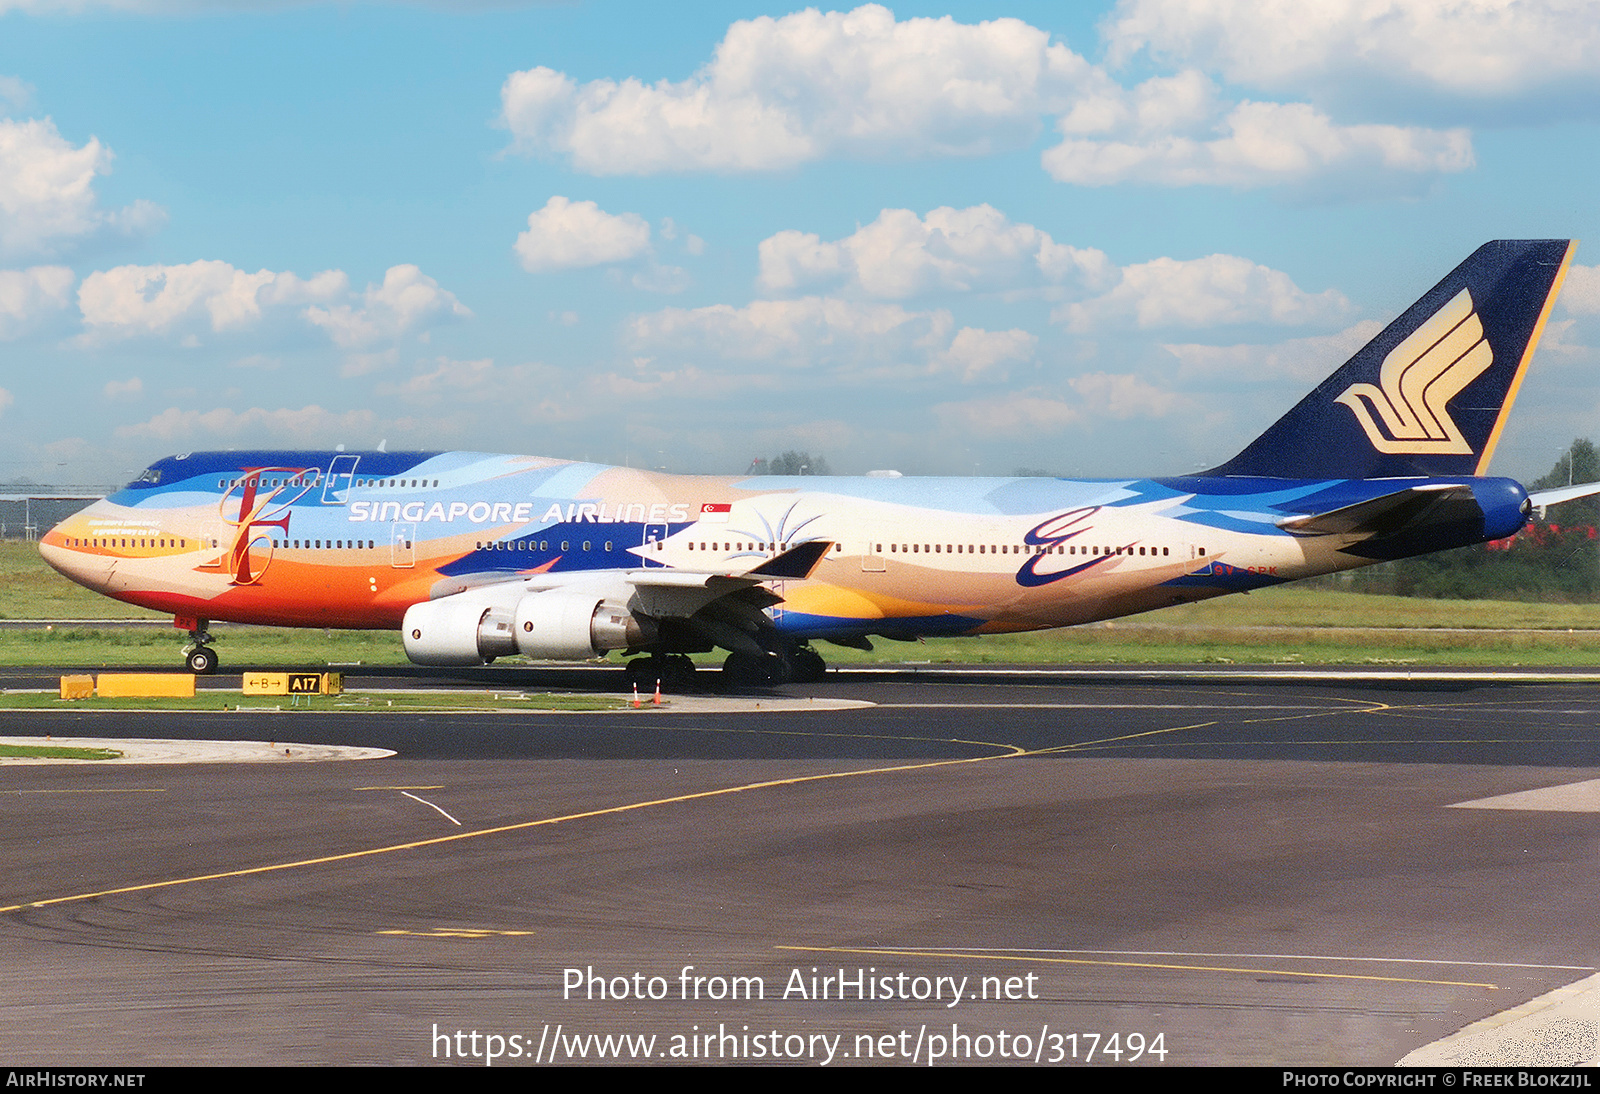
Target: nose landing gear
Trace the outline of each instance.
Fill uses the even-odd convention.
[[[186,621],[191,624],[188,634],[190,640],[183,650],[188,669],[196,675],[210,675],[216,672],[220,663],[217,652],[210,644],[213,640],[207,629],[210,621],[201,619]]]

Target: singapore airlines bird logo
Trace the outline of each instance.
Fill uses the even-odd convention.
[[[1375,449],[1388,454],[1468,454],[1473,450],[1447,411],[1447,403],[1492,365],[1493,356],[1469,292],[1464,289],[1389,353],[1379,371],[1381,387],[1366,383],[1351,384],[1335,401],[1351,407]]]

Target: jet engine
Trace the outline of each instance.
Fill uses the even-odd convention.
[[[520,653],[535,659],[583,660],[612,649],[631,649],[651,644],[657,635],[654,620],[636,615],[627,606],[596,592],[550,591],[524,594],[509,608],[476,597],[454,596],[411,606],[403,618],[403,642],[409,660],[424,665],[476,665],[491,662],[497,657]]]

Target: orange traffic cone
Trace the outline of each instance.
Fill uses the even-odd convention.
[[[638,694],[637,684],[636,680],[633,684],[633,697],[632,704],[635,709],[641,708],[640,698]]]
[[[657,678],[653,701],[655,705],[659,706],[662,702],[661,683],[659,678]]]

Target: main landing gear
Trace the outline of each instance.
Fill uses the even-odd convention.
[[[197,676],[215,674],[220,664],[217,652],[210,644],[213,640],[207,629],[209,620],[191,620],[192,625],[188,632],[190,641],[184,648],[184,652],[187,668]]]
[[[657,681],[668,691],[685,691],[692,687],[696,669],[694,663],[686,654],[652,654],[628,661],[625,666],[625,676],[629,685],[644,690],[653,689]]]
[[[723,672],[726,680],[735,687],[768,686],[787,683],[813,683],[823,681],[826,673],[826,664],[823,658],[807,645],[799,645],[760,656],[737,652],[732,654],[724,661]]]
[[[723,682],[732,687],[763,687],[789,683],[815,683],[825,679],[827,666],[822,657],[807,645],[798,645],[761,655],[739,652],[730,654],[722,665]],[[625,665],[625,677],[630,687],[645,691],[653,689],[658,679],[665,690],[683,692],[693,687],[696,675],[695,664],[686,654],[657,654],[634,658]]]

